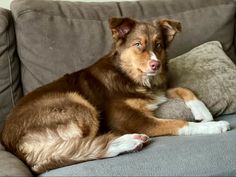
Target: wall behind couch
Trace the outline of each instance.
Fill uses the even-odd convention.
[[[0,7],[3,8],[9,9],[10,8],[10,4],[12,0],[0,0]]]
[[[135,0],[60,0],[63,1],[76,1],[91,2],[98,2],[113,1],[137,1]],[[0,0],[0,7],[8,9],[10,9],[10,4],[12,0]]]

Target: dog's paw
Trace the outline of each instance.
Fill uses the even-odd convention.
[[[225,121],[220,121],[216,122],[212,121],[214,122],[199,122],[201,123],[189,122],[190,123],[186,126],[185,126],[179,130],[179,135],[189,135],[206,134],[217,134],[225,132],[228,130],[230,130],[230,125],[229,123]]]
[[[202,101],[198,100],[190,100],[192,101],[187,101],[186,104],[191,110],[192,113],[195,119],[195,120],[200,121],[206,122],[211,121],[213,120],[213,116],[212,115],[208,109]]]
[[[107,155],[107,157],[113,157],[123,153],[132,152],[140,151],[143,147],[143,145],[149,141],[150,140],[148,136],[143,134],[127,134],[118,138],[111,142],[108,148]]]

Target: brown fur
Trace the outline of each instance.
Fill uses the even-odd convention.
[[[167,91],[167,95],[172,98],[179,98],[185,100],[183,101],[188,101],[193,100],[198,98],[193,94],[191,90],[184,88],[172,88],[174,89],[170,89]]]
[[[14,153],[30,166],[33,171],[37,173],[41,173],[51,169],[84,161],[107,157],[106,153],[110,143],[122,134],[129,133],[143,133],[150,136],[177,135],[178,130],[189,123],[181,120],[165,120],[159,119],[153,116],[153,110],[152,106],[159,103],[159,98],[155,95],[166,89],[166,74],[167,70],[166,61],[166,49],[173,39],[176,32],[181,30],[180,23],[175,21],[165,20],[151,24],[140,22],[127,18],[111,18],[110,25],[114,41],[113,47],[110,53],[102,58],[95,64],[85,69],[65,76],[55,81],[37,89],[22,98],[18,104],[9,115],[2,133],[2,142],[7,150]],[[145,73],[150,71],[149,61],[150,61],[150,51],[153,51],[161,63],[161,67],[157,72],[155,76],[147,76]],[[173,96],[185,99],[192,99],[192,92],[180,88],[169,93]],[[117,133],[107,133],[110,131]],[[101,132],[106,132],[102,136]]]

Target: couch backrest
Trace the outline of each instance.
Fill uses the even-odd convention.
[[[96,3],[74,2],[46,1],[38,0],[14,0],[11,7],[15,23],[17,42],[17,48],[21,63],[21,74],[24,94],[61,76],[66,73],[75,71],[83,68],[93,63],[102,56],[108,52],[111,46],[111,35],[107,21],[110,16],[128,16],[133,18],[150,20],[158,18],[173,18],[182,22],[183,30],[177,37],[169,50],[169,54],[170,58],[181,54],[202,43],[213,40],[217,40],[221,42],[227,54],[235,61],[234,34],[234,25],[235,5],[233,0],[145,0],[137,2],[120,2]]]

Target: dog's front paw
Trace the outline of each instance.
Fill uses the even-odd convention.
[[[189,100],[191,101],[187,101],[186,104],[191,110],[192,113],[195,119],[195,120],[200,121],[206,122],[211,121],[213,120],[213,116],[212,115],[208,109],[202,101],[198,100]]]
[[[113,157],[123,153],[131,152],[135,152],[140,150],[142,149],[144,144],[148,143],[150,139],[149,138],[147,135],[141,134],[126,134],[120,137],[119,137],[110,143],[107,153],[107,156],[105,157]]]
[[[216,122],[212,121],[213,122],[199,122],[201,123],[189,122],[190,123],[186,126],[185,126],[178,131],[179,135],[189,135],[206,134],[217,134],[225,132],[229,130],[230,130],[230,124],[228,122],[224,121],[220,121]]]

